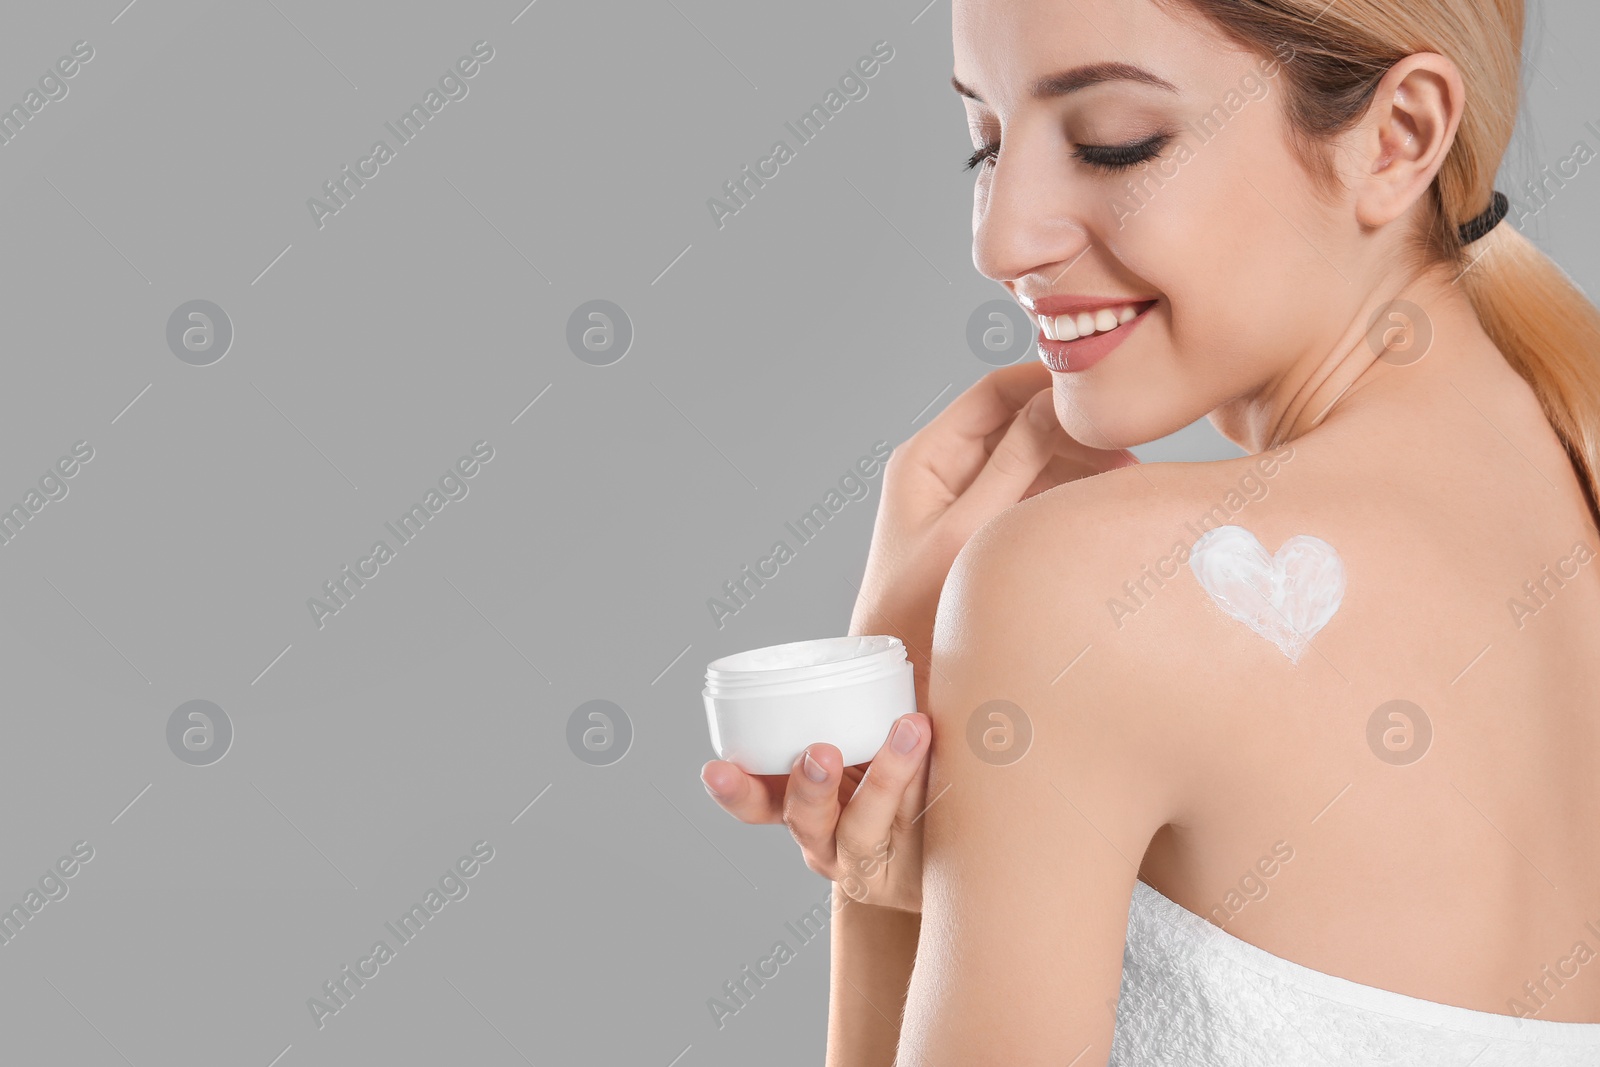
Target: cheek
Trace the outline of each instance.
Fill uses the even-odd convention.
[[[1247,107],[1228,127],[1204,144],[1189,136],[1187,154],[1176,150],[1164,166],[1153,165],[1124,198],[1121,220],[1106,231],[1116,259],[1167,302],[1162,326],[1179,362],[1201,373],[1226,375],[1269,371],[1263,364],[1287,355],[1286,343],[1325,311],[1325,295],[1344,284],[1323,255],[1287,219],[1305,228],[1317,212],[1306,203],[1310,187],[1278,143],[1250,124]]]

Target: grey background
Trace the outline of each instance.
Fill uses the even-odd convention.
[[[80,839],[95,855],[0,953],[0,1034],[6,1062],[93,1064],[569,1063],[818,1063],[825,1043],[827,939],[802,943],[786,928],[827,895],[780,827],[747,828],[716,809],[697,779],[711,753],[699,691],[706,662],[737,649],[843,632],[866,555],[880,478],[719,630],[705,605],[881,438],[895,445],[988,368],[964,345],[968,314],[1003,292],[971,269],[966,123],[952,92],[949,3],[489,2],[414,4],[153,0],[29,4],[8,0],[0,40],[0,103],[12,104],[81,38],[96,55],[0,154],[7,375],[0,396],[0,505],[10,507],[80,439],[95,455],[0,553],[4,739],[0,744],[0,906],[11,906]],[[1581,140],[1600,148],[1594,9],[1572,2],[1534,10],[1526,115],[1500,187],[1510,193]],[[705,203],[776,140],[880,39],[895,55],[833,121],[719,231]],[[480,39],[494,59],[321,230],[305,206]],[[374,943],[477,840],[495,859],[319,1031],[305,1002]],[[321,630],[306,606],[481,439],[495,458]],[[1600,282],[1594,165],[1524,226],[1592,293]],[[625,308],[636,334],[625,358],[602,368],[578,360],[565,344],[568,315],[594,298]],[[191,367],[166,347],[167,317],[195,298],[225,309],[235,338],[219,363]],[[214,701],[235,731],[225,759],[195,767],[167,747],[168,717],[188,700]],[[568,748],[569,717],[597,698],[621,707],[633,732],[625,759],[595,767]],[[797,954],[720,1030],[706,1004],[783,939]],[[1137,450],[1143,459],[1206,459],[1238,453],[1204,424]]]

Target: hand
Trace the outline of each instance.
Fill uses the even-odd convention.
[[[837,883],[852,900],[915,912],[921,912],[922,835],[920,818],[925,802],[931,722],[925,714],[915,713],[899,717],[870,763],[842,767],[842,753],[832,744],[814,743],[801,753],[788,775],[750,775],[731,762],[712,759],[702,769],[702,780],[719,805],[745,823],[785,822],[801,848],[807,867]],[[814,782],[808,771],[825,776]]]
[[[925,708],[935,614],[941,590],[959,551],[979,528],[1009,506],[1061,484],[1138,462],[1130,451],[1093,449],[1069,437],[1056,417],[1051,372],[1035,359],[987,373],[890,455],[888,460],[865,573],[849,630],[851,635],[891,634],[902,638],[915,671],[918,706]]]

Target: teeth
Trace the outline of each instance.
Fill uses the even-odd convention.
[[[1082,312],[1075,315],[1041,316],[1039,320],[1043,334],[1049,340],[1068,341],[1110,331],[1136,317],[1139,309],[1134,305],[1125,305],[1118,307],[1102,308],[1095,312]]]

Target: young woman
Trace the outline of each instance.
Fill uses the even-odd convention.
[[[1600,1064],[1600,544],[1595,506],[1600,440],[1600,313],[1508,221],[1493,182],[1516,116],[1523,3],[1505,0],[954,0],[955,78],[977,148],[973,259],[1035,318],[1041,360],[992,372],[892,454],[853,633],[898,633],[918,658],[920,714],[905,716],[870,767],[841,767],[837,748],[813,744],[787,778],[759,779],[714,760],[702,778],[739,819],[788,824],[808,862],[851,898],[836,914],[828,1062],[837,1065]],[[1205,416],[1250,456],[1206,464],[1137,464],[1127,451]]]

